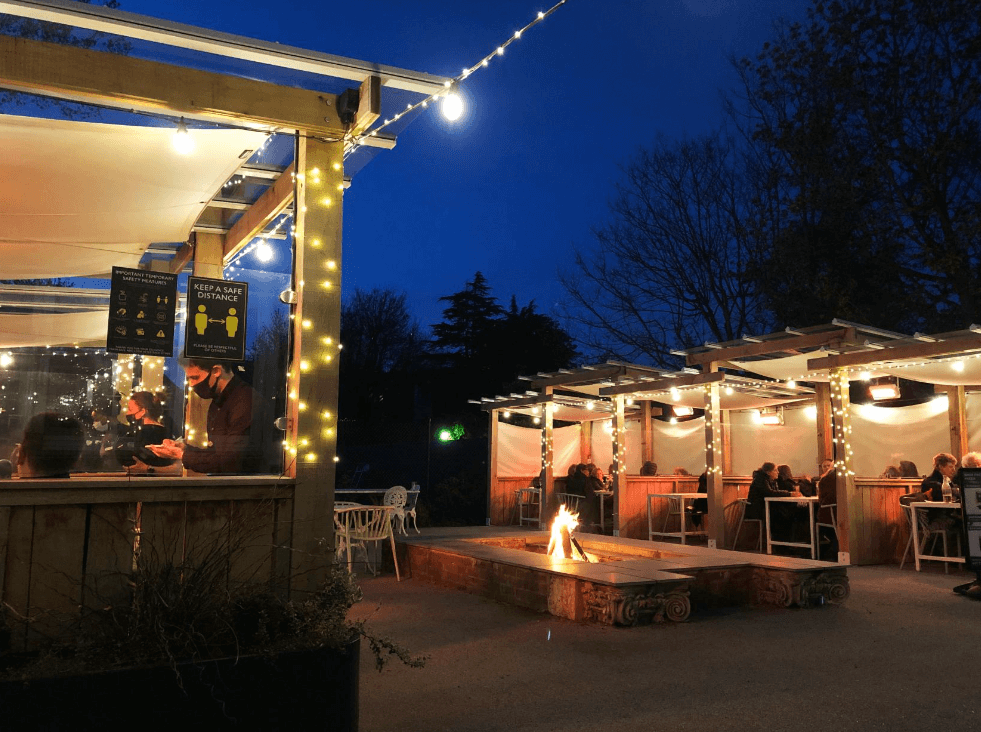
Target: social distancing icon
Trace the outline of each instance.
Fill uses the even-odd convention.
[[[244,360],[248,287],[247,283],[194,277],[189,277],[188,282],[188,319],[186,331],[185,355],[189,357],[202,357],[233,360]]]

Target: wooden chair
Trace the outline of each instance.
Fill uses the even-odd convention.
[[[335,510],[335,520],[340,538],[345,542],[349,572],[353,571],[353,547],[358,544],[364,547],[367,560],[367,542],[382,542],[387,538],[390,542],[397,580],[400,581],[400,577],[393,532],[393,506],[356,506]],[[376,575],[369,562],[369,569]]]
[[[761,519],[745,519],[745,511],[750,502],[746,499],[738,499],[738,503],[740,504],[739,519],[733,542],[732,549],[736,550],[743,523],[757,523],[759,528],[758,533],[758,540],[756,550],[758,552],[762,552],[762,544],[764,529],[764,521]]]

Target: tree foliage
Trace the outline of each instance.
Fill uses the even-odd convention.
[[[128,54],[132,47],[130,42],[123,38],[96,31],[85,31],[65,25],[5,14],[0,14],[0,35],[12,36],[88,49],[106,51],[111,53]],[[13,91],[0,91],[0,109],[13,107],[32,106],[39,108],[56,107],[67,119],[82,119],[96,116],[99,110],[94,106],[63,101],[58,99]],[[94,4],[113,9],[120,7],[117,0],[97,0]],[[74,0],[79,3],[93,4],[93,0]]]
[[[627,167],[610,206],[611,223],[595,231],[593,245],[577,249],[574,269],[561,275],[573,303],[566,316],[585,329],[588,344],[597,351],[630,359],[670,365],[672,348],[733,339],[747,332],[758,332],[764,323],[759,287],[751,277],[757,258],[757,244],[745,225],[751,196],[730,140],[714,135],[678,141],[660,137],[649,149],[642,149]]]
[[[975,4],[966,0],[841,0],[815,3],[805,23],[784,26],[756,58],[737,62],[743,84],[742,104],[733,104],[754,154],[761,184],[759,200],[769,202],[756,224],[768,248],[764,263],[766,300],[779,321],[807,324],[838,316],[905,330],[963,328],[977,318],[981,245],[981,25]]]

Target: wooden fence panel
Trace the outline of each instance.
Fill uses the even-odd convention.
[[[10,507],[6,531],[7,545],[4,575],[4,585],[1,599],[10,610],[7,617],[11,630],[11,641],[13,649],[22,649],[26,643],[27,633],[27,621],[30,615],[30,590],[32,565],[31,558],[34,528],[34,506]]]
[[[103,607],[126,597],[129,591],[128,580],[133,568],[136,517],[137,505],[133,503],[94,505],[89,507],[88,545],[86,549],[82,604],[91,608]]]
[[[77,505],[35,506],[31,556],[31,570],[29,596],[29,610],[33,620],[29,628],[28,638],[36,634],[44,638],[55,637],[67,618],[74,617],[81,602],[84,551],[86,530],[87,507]]]

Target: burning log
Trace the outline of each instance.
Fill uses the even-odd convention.
[[[552,525],[550,539],[546,554],[560,558],[570,558],[588,562],[588,558],[578,541],[572,536],[572,532],[578,525],[578,515],[570,513],[563,504]]]
[[[571,543],[575,548],[578,552],[582,561],[589,563],[590,561],[587,555],[577,539],[570,534],[570,539]]]

